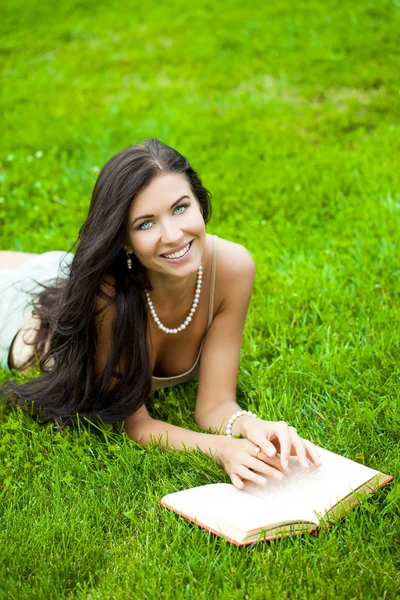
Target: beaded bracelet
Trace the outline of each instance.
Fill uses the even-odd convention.
[[[255,418],[257,418],[257,414],[250,412],[252,411],[241,410],[236,413],[235,412],[229,420],[228,420],[225,432],[226,437],[232,437],[232,427],[234,423],[239,417],[247,415],[247,416],[251,416]]]

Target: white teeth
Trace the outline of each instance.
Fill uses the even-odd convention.
[[[174,259],[179,258],[183,256],[187,253],[190,248],[190,242],[186,247],[181,250],[181,251],[170,254],[164,254],[163,256],[169,259]]]

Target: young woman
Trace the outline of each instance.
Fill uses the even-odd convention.
[[[33,407],[43,420],[58,419],[65,423],[72,422],[77,413],[83,417],[100,417],[106,422],[122,422],[128,436],[144,445],[155,439],[164,447],[201,449],[225,468],[235,486],[242,489],[245,479],[265,485],[267,477],[282,478],[287,470],[289,455],[296,454],[304,468],[320,464],[316,449],[284,422],[264,421],[241,409],[235,398],[242,334],[253,287],[255,268],[251,256],[242,246],[206,233],[205,227],[210,215],[210,195],[185,157],[153,138],[143,144],[127,148],[110,159],[100,173],[93,192],[88,218],[81,229],[76,253],[64,257],[63,274],[58,267],[63,253],[53,252],[37,255],[0,252],[0,287],[3,303],[2,317],[4,322],[0,342],[10,367],[22,370],[39,358],[41,375],[20,386],[11,380],[2,389],[11,405]],[[150,390],[188,381],[198,375],[199,381],[194,417],[199,427],[213,433],[197,433],[153,419],[145,407]],[[22,322],[27,307],[26,281],[45,281],[59,272],[56,283],[39,291],[32,315]]]

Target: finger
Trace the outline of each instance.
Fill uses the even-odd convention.
[[[272,457],[276,456],[277,452],[277,449],[273,443],[269,440],[265,438],[263,438],[258,442],[261,449],[268,457]]]
[[[322,464],[319,454],[315,446],[311,442],[307,440],[303,440],[305,446],[308,459],[316,466],[321,466]]]
[[[255,457],[258,457],[261,452],[261,450],[260,446],[256,445],[255,444],[253,448],[250,453],[250,454]]]
[[[266,452],[261,447],[263,444],[265,447],[265,442],[270,443],[265,438],[261,439],[259,445],[255,442],[248,440],[248,444],[245,448],[250,455],[257,458],[262,455],[266,456]]]
[[[304,441],[300,438],[295,430],[292,433],[292,444],[300,464],[302,468],[306,469],[310,468],[307,460],[306,449],[304,445]]]
[[[281,463],[280,458],[276,456],[275,457],[271,457],[267,456],[264,452],[260,452],[257,456],[256,458],[261,461],[262,461],[267,464],[280,471],[284,470],[283,469]]]
[[[263,477],[253,472],[241,464],[237,469],[237,474],[241,479],[250,481],[263,486],[267,484],[267,480]]]
[[[245,444],[243,450],[249,454],[254,457],[257,457],[261,451],[261,448],[255,443],[247,439]]]
[[[254,447],[259,447],[262,452],[268,456],[272,457],[276,455],[277,451],[277,450],[273,443],[265,437],[259,437],[258,435],[257,439],[254,439],[250,441],[256,446]],[[249,452],[253,455],[255,455],[255,452]]]
[[[231,476],[231,480],[234,486],[239,489],[243,489],[244,485],[242,480],[238,475],[233,473]]]
[[[279,440],[280,446],[280,457],[282,466],[285,470],[288,467],[291,447],[291,433],[288,426],[286,422],[281,421],[277,425],[274,431],[277,436]]]
[[[247,461],[243,464],[247,467],[253,470],[263,474],[269,477],[272,477],[276,479],[281,480],[283,477],[282,473],[276,469],[272,466],[264,462],[249,456]]]

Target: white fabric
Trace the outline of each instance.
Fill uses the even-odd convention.
[[[13,340],[25,320],[32,313],[32,293],[37,295],[43,288],[40,284],[54,283],[57,278],[67,277],[69,273],[69,268],[72,261],[73,255],[60,251],[50,251],[36,256],[25,263],[19,268],[6,270],[0,270],[0,367],[7,368],[9,351]]]

